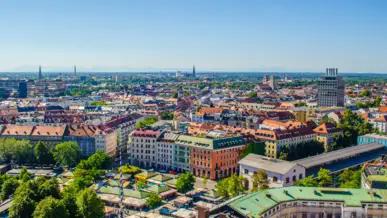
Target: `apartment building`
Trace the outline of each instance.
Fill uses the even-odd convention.
[[[103,126],[107,128],[114,129],[117,133],[117,139],[116,139],[118,142],[116,150],[117,154],[116,154],[118,157],[120,150],[124,154],[128,153],[127,152],[128,143],[129,135],[135,128],[138,122],[142,120],[144,118],[142,115],[134,113],[134,114],[127,115],[118,117],[108,121]]]
[[[158,145],[157,141],[160,136],[164,130],[160,129],[139,129],[135,130],[129,135],[127,152],[130,159],[131,164],[144,168],[157,168],[157,157],[156,153],[158,149]]]
[[[273,158],[277,158],[279,155],[282,147],[286,145],[291,146],[296,145],[307,142],[310,142],[316,139],[317,134],[310,128],[306,127],[301,127],[303,128],[298,128],[282,130],[264,130],[262,129],[256,130],[255,134],[256,138],[258,138],[263,141],[265,141],[266,149],[266,156]]]

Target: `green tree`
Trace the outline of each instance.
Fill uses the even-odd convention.
[[[83,218],[100,218],[104,217],[104,204],[102,201],[93,190],[85,189],[78,194],[76,199],[76,203],[78,210],[79,215]]]
[[[1,189],[0,195],[0,199],[4,201],[4,200],[8,199],[10,195],[14,194],[14,193],[19,185],[19,182],[14,178],[12,177],[8,179],[2,184]]]
[[[31,175],[28,171],[26,167],[23,167],[18,176],[17,175],[17,179],[21,180],[22,182],[26,182],[31,179]]]
[[[178,93],[176,92],[174,92],[171,97],[174,98],[178,98]]]
[[[238,176],[237,174],[233,174],[231,177],[225,178],[219,181],[216,186],[217,193],[224,197],[234,197],[246,191],[245,186],[246,178],[245,178],[242,176]]]
[[[372,95],[372,92],[369,90],[365,89],[360,92],[360,97],[368,97]]]
[[[360,188],[361,184],[361,170],[353,171],[347,168],[339,175],[340,188]]]
[[[109,169],[111,166],[112,162],[112,158],[103,151],[99,150],[88,158],[87,160],[83,160],[77,165],[77,169],[81,169],[88,170],[95,168],[93,169]]]
[[[63,166],[69,167],[73,167],[74,166],[78,163],[80,156],[80,150],[79,145],[75,142],[65,142],[58,144],[55,148],[54,153],[54,157],[57,163]]]
[[[203,178],[202,182],[204,186],[205,187],[206,187],[207,181],[208,179],[206,175],[203,177]]]
[[[318,184],[320,187],[324,187],[332,183],[333,179],[331,175],[330,174],[331,171],[327,169],[321,168],[320,169],[318,173],[317,180],[318,178]]]
[[[173,120],[174,116],[175,115],[171,112],[165,112],[167,111],[163,112],[162,112],[161,116],[162,120]]]
[[[71,183],[71,187],[75,189],[76,191],[80,191],[85,189],[86,188],[91,186],[93,182],[93,178],[91,176],[85,175],[87,176],[79,176],[75,177],[73,181]]]
[[[34,150],[34,154],[36,159],[39,164],[53,164],[54,162],[54,160],[52,154],[47,146],[41,142],[39,142],[35,145]]]
[[[249,92],[248,94],[248,98],[257,98],[257,92]]]
[[[373,107],[380,107],[382,100],[382,98],[378,95],[375,100],[373,104]]]
[[[42,185],[39,186],[39,188],[38,192],[41,199],[43,199],[49,196],[59,199],[60,198],[60,194],[59,185],[57,179],[54,177],[50,179],[45,181]]]
[[[258,190],[263,190],[269,188],[269,182],[267,174],[265,170],[260,169],[255,173],[253,174],[252,179],[252,192],[254,192]]]
[[[310,176],[308,177],[307,177],[301,180],[296,180],[295,183],[296,186],[311,187],[317,187],[317,181],[312,177],[314,176]]]
[[[33,218],[69,218],[70,216],[69,212],[66,207],[65,203],[62,201],[49,196],[41,201],[39,203],[36,207],[34,212],[33,213]]]
[[[147,206],[152,209],[156,207],[162,203],[162,199],[161,198],[158,194],[153,193],[151,194],[150,194],[146,201],[146,206]]]
[[[62,200],[66,206],[66,207],[69,212],[70,217],[75,218],[79,217],[78,214],[78,209],[76,203],[76,199],[77,191],[73,188],[70,186],[67,187],[66,186],[62,192],[61,191],[61,196]]]
[[[176,183],[176,187],[179,192],[184,192],[190,190],[194,187],[195,179],[192,174],[193,173],[187,172],[189,173],[184,173],[179,175]]]
[[[157,122],[157,117],[153,116],[150,116],[141,121],[137,123],[136,128],[138,129],[143,128],[149,125],[151,125]]]
[[[35,201],[33,200],[28,196],[19,195],[15,197],[9,210],[9,218],[22,218],[31,217],[35,209],[35,205],[36,205]]]

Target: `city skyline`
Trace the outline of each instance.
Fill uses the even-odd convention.
[[[227,71],[314,72],[323,72],[326,66],[338,67],[342,72],[366,72],[387,73],[387,67],[384,63],[384,58],[387,54],[387,31],[383,27],[387,25],[386,7],[387,3],[383,1],[362,2],[344,1],[277,1],[246,1],[242,4],[232,1],[203,1],[187,2],[171,1],[167,4],[155,1],[132,2],[118,1],[106,3],[87,1],[54,2],[43,0],[34,2],[26,1],[3,1],[0,10],[0,29],[2,33],[0,44],[0,72],[34,72],[40,64],[47,71],[72,71],[72,66],[77,65],[79,71],[139,72],[170,71],[189,69],[194,63],[199,71]]]

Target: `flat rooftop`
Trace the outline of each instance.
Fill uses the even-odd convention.
[[[383,145],[379,143],[366,143],[368,144],[363,144],[355,146],[349,147],[335,151],[330,152],[298,160],[294,161],[293,162],[298,164],[306,168],[306,169],[322,165],[328,163],[336,161],[342,159],[344,159],[367,152],[374,151],[372,150],[384,149],[384,145]]]

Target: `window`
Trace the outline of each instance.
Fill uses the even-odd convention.
[[[244,174],[248,174],[249,172],[249,170],[248,169],[244,169]]]
[[[293,182],[296,181],[296,176],[294,174],[293,178]]]
[[[299,180],[303,179],[303,175],[301,174],[299,174]]]
[[[289,180],[289,177],[286,177],[285,182],[287,183],[291,182]]]
[[[278,180],[278,179],[275,175],[273,178],[273,182],[277,182]]]

